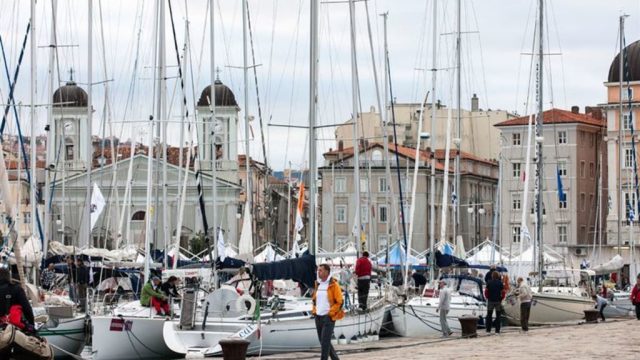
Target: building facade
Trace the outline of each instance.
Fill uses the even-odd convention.
[[[559,253],[583,258],[590,254],[598,228],[602,226],[607,204],[606,179],[602,174],[606,174],[606,148],[603,141],[605,123],[598,110],[588,114],[581,114],[576,106],[570,111],[555,109],[548,110],[543,113],[543,172],[542,195],[543,222],[542,227],[544,244],[557,248]],[[521,245],[526,249],[535,238],[536,231],[535,220],[535,131],[532,125],[530,168],[526,167],[528,125],[529,117],[525,116],[497,124],[502,134],[502,170],[500,225],[502,246],[516,254],[520,246],[520,235],[523,230],[521,213],[526,212],[526,226],[531,238]],[[529,182],[527,200],[525,205],[524,180]],[[561,200],[559,193],[560,183],[566,197]],[[597,184],[600,177],[603,181],[601,189]]]

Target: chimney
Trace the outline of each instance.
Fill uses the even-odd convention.
[[[339,140],[338,143],[338,150],[339,152],[343,152],[344,150],[344,145],[343,140]]]
[[[476,94],[474,93],[472,98],[471,99],[471,111],[473,112],[477,112],[479,109],[479,100]]]
[[[579,106],[572,106],[571,108],[571,112],[574,114],[579,114]]]

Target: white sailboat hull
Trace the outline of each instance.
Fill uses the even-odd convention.
[[[424,297],[413,299],[404,305],[393,306],[391,313],[395,332],[404,337],[427,337],[441,335],[440,314],[436,311],[438,304],[438,298],[431,298]],[[453,295],[449,312],[447,315],[447,321],[450,329],[455,332],[461,332],[461,327],[458,318],[464,316],[482,316],[484,313],[484,304],[471,297]]]
[[[594,302],[590,299],[583,297],[567,294],[534,293],[530,313],[529,324],[536,325],[565,322],[578,321],[584,318],[584,310],[590,309],[594,309]],[[515,296],[509,296],[503,303],[503,307],[506,315],[511,322],[519,325],[520,319],[520,303]]]
[[[93,360],[128,359],[151,359],[170,358],[177,355],[166,346],[163,336],[163,325],[167,321],[163,318],[151,318],[111,316],[93,316],[92,321],[92,328],[93,332],[92,345]]]
[[[52,345],[54,350],[54,354],[56,358],[63,358],[68,356],[67,352],[73,354],[79,355],[82,351],[85,345],[86,338],[85,321],[85,316],[78,316],[74,318],[57,320],[57,325],[53,326],[45,325],[39,331],[39,335],[44,337]]]

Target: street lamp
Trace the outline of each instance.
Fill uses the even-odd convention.
[[[479,244],[480,232],[480,216],[485,214],[486,210],[484,209],[483,204],[474,203],[469,205],[467,209],[468,214],[472,216],[476,213],[478,214],[474,218],[474,246],[477,246]]]

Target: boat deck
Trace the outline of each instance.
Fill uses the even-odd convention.
[[[640,343],[639,320],[608,320],[603,323],[592,324],[543,326],[530,328],[529,334],[520,334],[518,327],[504,327],[501,335],[487,335],[482,329],[476,339],[463,339],[456,333],[448,339],[436,338],[420,339],[412,338],[387,338],[377,342],[370,342],[359,344],[340,345],[336,347],[341,359],[365,359],[369,360],[398,359],[424,359],[428,358],[449,359],[484,359],[498,356],[502,359],[588,359],[598,358],[638,359],[638,343]],[[263,356],[262,359],[310,359],[318,357],[318,352],[300,352],[269,356]]]

